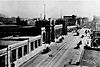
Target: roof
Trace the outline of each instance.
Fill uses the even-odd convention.
[[[2,39],[0,39],[0,49],[6,48],[9,44],[10,46],[14,46],[14,44],[17,44],[18,47],[18,43],[19,45],[22,43],[23,43],[29,40],[29,41],[35,41],[35,40],[38,40],[39,38],[41,38],[41,35],[38,35],[38,36],[22,36],[22,37],[8,37],[8,38],[2,38]],[[20,43],[20,44],[19,44]]]
[[[5,46],[12,45],[16,43],[18,43],[22,41],[27,40],[27,38],[23,38],[13,37],[7,37],[0,39],[0,46]]]
[[[7,28],[12,27],[17,27],[17,25],[0,25],[0,27],[5,28],[6,28],[9,27]]]
[[[0,47],[1,45],[4,46],[11,45],[17,43],[22,41],[18,41],[6,40],[0,40]]]
[[[6,40],[11,41],[9,40],[16,41],[20,41],[27,40],[27,38],[21,38],[10,36],[9,37],[5,37],[0,39],[1,40]]]
[[[33,26],[22,26],[22,28],[33,28]],[[34,28],[35,28],[35,27],[34,26]]]
[[[13,37],[15,39],[24,39],[35,40],[41,37],[41,35],[37,35],[39,36],[25,36]]]

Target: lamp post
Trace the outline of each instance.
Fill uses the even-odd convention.
[[[46,5],[44,3],[44,21],[46,18],[45,7]]]

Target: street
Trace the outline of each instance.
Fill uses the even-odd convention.
[[[71,67],[74,63],[75,64],[79,61],[81,52],[81,49],[74,49],[74,46],[75,48],[81,39],[79,36],[73,36],[73,33],[68,33],[68,35],[66,36],[64,36],[64,38],[63,42],[59,43],[52,43],[50,46],[51,51],[50,52],[46,54],[42,54],[34,59],[35,58],[33,58],[21,66],[22,67],[63,67],[67,64],[70,65],[69,62],[71,62]],[[48,56],[51,55],[52,55],[52,57]]]

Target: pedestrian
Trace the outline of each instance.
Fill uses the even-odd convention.
[[[87,30],[85,30],[85,34],[87,37]]]

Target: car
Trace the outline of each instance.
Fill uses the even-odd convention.
[[[56,40],[55,42],[58,43],[62,42],[64,39],[65,38],[61,36],[57,39]]]
[[[85,36],[83,35],[80,37],[83,38]]]
[[[79,32],[75,32],[74,35],[75,36],[79,36]]]

